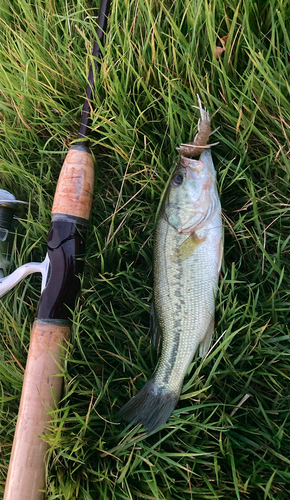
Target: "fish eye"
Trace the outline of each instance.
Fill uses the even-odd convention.
[[[182,184],[183,180],[183,175],[180,174],[176,174],[173,178],[172,180],[172,184],[176,187],[180,186]]]

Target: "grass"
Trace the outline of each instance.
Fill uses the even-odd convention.
[[[289,5],[281,0],[267,2],[206,0],[145,1],[113,0],[106,47],[94,98],[91,146],[97,168],[94,199],[88,234],[85,273],[75,311],[70,348],[66,358],[64,392],[59,410],[54,413],[49,437],[50,457],[47,473],[47,499],[219,499],[282,500],[290,497],[290,434],[289,259],[290,225],[289,221],[290,133],[289,75],[290,71]],[[94,2],[3,0],[0,7],[0,164],[1,186],[30,204],[21,212],[10,242],[11,260],[9,272],[24,262],[44,259],[53,196],[63,158],[71,142],[76,140],[96,23],[97,7]],[[203,364],[197,356],[186,378],[181,399],[169,421],[155,434],[148,438],[141,428],[126,427],[115,418],[118,410],[152,374],[158,359],[149,341],[149,315],[152,292],[152,253],[154,228],[163,191],[177,158],[175,147],[195,137],[199,112],[195,109],[197,91],[210,110],[219,143],[213,150],[223,211],[225,249],[216,312],[215,344]],[[30,335],[40,291],[40,279],[32,276],[1,299],[0,347],[0,498],[4,491]],[[228,34],[226,49],[218,62],[214,55],[214,44]]]

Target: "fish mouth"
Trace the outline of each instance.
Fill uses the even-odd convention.
[[[211,166],[212,162],[212,158],[211,151],[210,149],[205,149],[201,154],[199,158],[199,159],[181,156],[181,167],[185,168],[186,170],[188,169],[194,172],[201,172],[203,171],[205,167]]]
[[[205,149],[201,154],[199,160],[200,161],[204,162],[208,162],[208,161],[212,162],[212,160],[211,149],[209,148],[207,149]]]

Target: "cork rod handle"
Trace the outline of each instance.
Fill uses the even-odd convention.
[[[5,491],[4,500],[43,500],[45,484],[45,456],[48,446],[39,436],[48,432],[47,425],[50,419],[49,412],[51,408],[55,409],[55,400],[58,405],[61,394],[63,380],[61,376],[54,376],[60,374],[64,356],[64,348],[70,333],[69,327],[35,321],[32,330],[18,417]]]
[[[55,194],[52,210],[52,214],[57,213],[71,215],[88,220],[90,215],[94,184],[94,162],[91,154],[83,150],[75,149],[72,147],[68,153],[63,164],[59,178]]]

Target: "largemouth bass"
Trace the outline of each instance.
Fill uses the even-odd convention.
[[[166,422],[178,402],[185,375],[196,351],[202,356],[207,352],[210,346],[214,329],[215,298],[223,253],[221,207],[216,185],[216,175],[210,149],[204,149],[198,160],[189,157],[195,144],[180,146],[180,161],[167,190],[157,224],[154,251],[154,305],[152,315],[153,344],[157,347],[162,336],[162,351],[160,363],[154,376],[119,412],[120,416],[132,423],[142,423],[146,430],[151,433]]]

